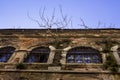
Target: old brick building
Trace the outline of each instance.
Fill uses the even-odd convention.
[[[53,29],[51,34],[49,33],[47,29],[1,29],[0,32],[0,80],[83,80],[119,80],[120,78],[119,70],[120,58],[120,29],[85,29],[87,30],[81,29],[63,29],[65,30],[57,29]],[[112,57],[108,56],[112,54]],[[110,62],[108,61],[111,60]]]

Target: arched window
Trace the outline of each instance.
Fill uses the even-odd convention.
[[[39,62],[43,63],[47,62],[49,56],[50,50],[49,48],[45,47],[37,47],[39,48],[35,48],[31,51],[30,52],[28,56],[27,57],[24,62],[31,62],[29,63],[34,62]]]
[[[66,57],[67,59],[67,63],[101,63],[102,61],[101,57],[102,59],[100,52],[97,50],[90,47],[77,47],[75,48],[74,48],[68,51],[68,53]]]
[[[0,62],[7,62],[12,55],[14,53],[15,49],[14,47],[9,46],[7,47],[0,48]]]

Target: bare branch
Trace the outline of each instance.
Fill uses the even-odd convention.
[[[103,27],[105,28],[106,27],[106,23],[104,23]]]
[[[46,8],[44,7],[43,9],[39,9],[39,16],[42,23],[47,27],[49,26],[48,23],[48,21],[44,15],[45,13]],[[41,13],[42,13],[42,14],[41,15]]]
[[[97,27],[98,29],[100,27],[102,23],[99,21]]]
[[[53,12],[51,18],[50,23],[53,23],[55,18],[55,9],[54,7]]]
[[[45,25],[39,24],[41,23],[37,20],[31,17],[30,16],[28,11],[27,14],[27,15],[29,19],[35,22],[40,26],[38,27],[44,27],[45,29]]]
[[[73,22],[72,22],[72,19],[70,20],[70,27],[73,28]],[[72,18],[72,17],[71,17]]]
[[[56,12],[55,8],[54,8],[51,16],[50,17],[46,15],[46,8],[44,7],[45,8],[40,8],[39,11],[39,20],[37,19],[35,19],[29,16],[29,12],[27,15],[29,19],[37,23],[39,27],[47,28],[46,34],[46,38],[48,35],[52,36],[52,37],[56,42],[59,38],[60,34],[57,33],[58,29],[61,30],[68,26],[70,22],[72,27],[72,21],[70,16],[70,19],[67,15],[63,15],[62,7],[61,6],[59,7],[60,13],[60,17],[57,16],[56,18],[55,12]],[[55,32],[51,29],[56,28],[56,32]]]
[[[80,21],[83,23],[79,26],[83,26],[85,29],[89,29],[89,27],[85,24],[84,20],[80,18]]]

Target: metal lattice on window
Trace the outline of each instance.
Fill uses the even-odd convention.
[[[34,62],[38,62],[43,63],[47,62],[49,56],[50,50],[49,48],[45,47],[38,47],[36,48],[35,48],[31,51],[30,52],[24,62],[30,62],[28,63]]]
[[[68,51],[67,58],[66,56],[67,60],[66,58],[67,62],[68,63],[101,63],[102,61],[102,57],[99,51],[90,47],[78,47],[74,48]]]
[[[7,62],[12,55],[14,53],[15,49],[14,47],[9,46],[7,47],[0,48],[0,62]]]

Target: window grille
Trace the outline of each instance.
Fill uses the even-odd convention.
[[[66,59],[67,57],[66,61],[67,59],[67,63],[101,63],[102,61],[101,57],[102,59],[102,57],[99,51],[90,47],[78,47],[74,48],[68,51],[68,52]]]
[[[28,63],[34,62],[38,62],[43,63],[47,62],[49,56],[50,50],[49,48],[45,47],[39,47],[37,48],[36,48],[31,51],[30,52],[24,62],[30,62]]]
[[[8,47],[6,47],[0,48],[0,62],[7,62],[14,52],[15,50],[15,48],[10,46]]]

